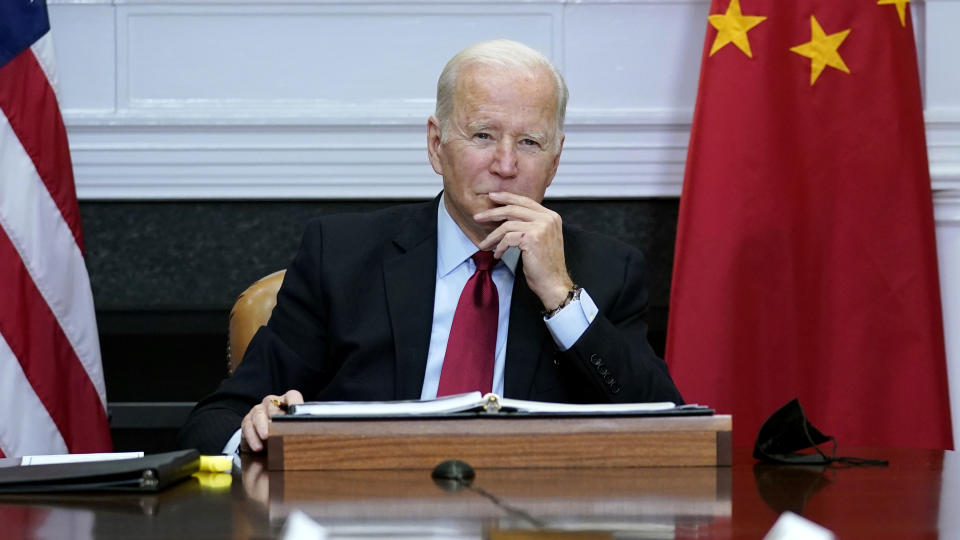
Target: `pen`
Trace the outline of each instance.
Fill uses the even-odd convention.
[[[288,411],[288,407],[287,403],[283,400],[278,398],[274,398],[270,400],[275,406],[281,410],[281,411],[286,412]]]

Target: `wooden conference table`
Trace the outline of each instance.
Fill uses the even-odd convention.
[[[62,495],[0,496],[0,538],[277,538],[289,513],[300,509],[326,527],[330,538],[488,538],[492,539],[641,538],[762,538],[783,510],[795,511],[833,530],[841,538],[932,538],[957,536],[960,530],[940,530],[940,512],[960,513],[956,499],[941,501],[941,484],[957,485],[945,476],[960,469],[960,462],[954,452],[899,449],[841,448],[841,454],[890,459],[889,467],[832,469],[757,465],[746,448],[734,448],[733,467],[532,469],[528,470],[480,469],[471,489],[448,492],[434,484],[428,471],[268,471],[262,458],[244,457],[242,471],[235,471],[228,486],[203,486],[194,478],[155,495]]]

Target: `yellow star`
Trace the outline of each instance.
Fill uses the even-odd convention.
[[[900,21],[902,26],[905,26],[906,4],[910,2],[910,0],[879,0],[876,5],[895,5],[899,16]]]
[[[826,66],[833,67],[849,74],[850,72],[837,50],[851,30],[847,29],[837,33],[826,35],[816,19],[815,16],[811,15],[811,41],[794,47],[789,50],[800,55],[811,58],[811,86],[814,84]]]
[[[767,18],[760,16],[742,16],[739,0],[731,0],[725,13],[710,15],[708,19],[710,23],[718,32],[710,52],[710,56],[731,42],[752,59],[752,54],[747,34],[748,31]]]

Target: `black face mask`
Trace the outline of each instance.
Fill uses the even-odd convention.
[[[770,463],[812,465],[844,464],[849,466],[872,465],[888,465],[887,460],[874,460],[852,457],[836,457],[836,438],[824,434],[809,423],[797,399],[793,399],[778,410],[765,421],[758,434],[755,445],[753,455],[756,459]],[[819,445],[832,441],[833,447],[829,456],[819,449]],[[801,453],[797,451],[812,448],[816,453]]]

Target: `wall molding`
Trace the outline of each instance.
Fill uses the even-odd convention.
[[[429,166],[425,153],[425,110],[420,117],[396,117],[387,122],[365,123],[350,119],[274,116],[203,118],[189,115],[175,118],[81,116],[67,119],[80,199],[304,199],[424,198],[435,195],[441,182]],[[548,195],[554,198],[615,198],[678,197],[681,191],[689,128],[684,113],[671,114],[660,111],[628,116],[574,115],[567,125],[567,139],[559,173]],[[932,188],[937,191],[960,189],[960,124],[927,122]]]
[[[311,122],[298,119],[284,125],[274,119],[267,123],[234,118],[228,123],[181,119],[176,122],[155,123],[126,119],[110,124],[77,122],[70,127],[78,194],[83,199],[291,199],[314,198],[337,199],[431,197],[439,190],[440,180],[427,163],[425,145],[425,116],[421,122],[403,121],[378,126],[353,122]],[[569,124],[561,168],[550,192],[551,197],[667,197],[678,196],[686,150],[687,124],[659,125],[618,122]]]

